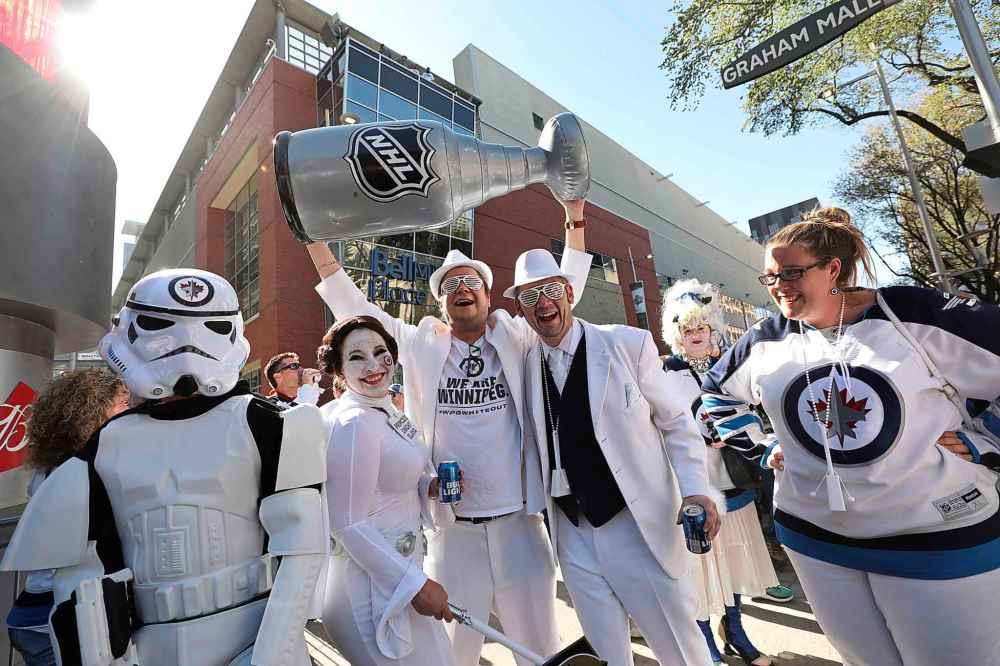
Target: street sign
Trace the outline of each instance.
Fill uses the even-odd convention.
[[[793,62],[828,43],[850,30],[880,11],[902,0],[842,0],[799,21],[746,52],[723,68],[721,72],[724,88],[728,89],[753,80]]]

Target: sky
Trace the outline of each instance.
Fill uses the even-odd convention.
[[[847,152],[861,137],[862,129],[811,128],[792,138],[743,133],[742,89],[710,90],[696,111],[671,111],[660,49],[672,1],[512,0],[312,0],[318,6],[447,79],[453,80],[452,58],[471,42],[651,165],[659,174],[673,174],[673,182],[747,233],[746,219],[816,196],[825,205],[836,203],[831,196],[832,183],[847,166]],[[87,25],[91,37],[74,48],[75,61],[91,86],[90,126],[111,152],[118,167],[116,229],[127,219],[146,221],[251,9],[251,0],[172,0],[98,0],[94,16]],[[116,283],[120,244],[116,242]]]

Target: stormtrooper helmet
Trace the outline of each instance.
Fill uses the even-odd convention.
[[[100,341],[98,349],[103,359],[120,374],[131,391],[146,398],[162,398],[174,395],[191,395],[197,392],[207,396],[223,395],[234,387],[249,353],[249,344],[244,335],[244,324],[235,290],[224,278],[210,272],[192,269],[167,269],[150,274],[135,284],[109,333]]]

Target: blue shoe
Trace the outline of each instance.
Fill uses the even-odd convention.
[[[742,624],[740,595],[734,595],[734,606],[725,606],[725,615],[720,622],[719,629],[720,636],[724,642],[724,652],[728,655],[737,655],[749,666],[771,666],[771,661],[767,656],[763,655],[755,648],[746,634]]]
[[[696,620],[699,627],[704,635],[710,655],[714,664],[724,664],[722,656],[719,651],[717,646],[711,629],[710,620]]]

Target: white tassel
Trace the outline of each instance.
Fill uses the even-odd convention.
[[[562,467],[552,470],[551,481],[551,491],[550,493],[552,497],[561,497],[569,495],[571,492],[568,477],[565,470]]]
[[[845,495],[847,500],[854,503],[855,499],[848,491],[846,485],[841,478],[836,472],[831,470],[826,474],[821,482],[809,495],[814,497],[817,495],[820,487],[825,486],[828,499],[828,506],[831,511],[846,511]]]

